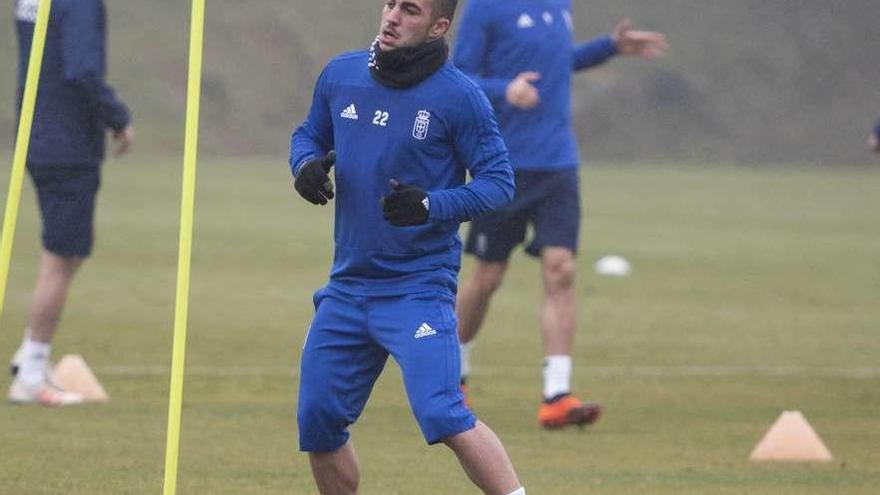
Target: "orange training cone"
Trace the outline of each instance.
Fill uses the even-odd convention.
[[[750,455],[751,461],[824,462],[828,462],[834,460],[831,453],[800,411],[785,411],[771,427]]]
[[[58,386],[65,390],[78,393],[84,397],[86,401],[93,402],[105,402],[109,401],[109,396],[81,355],[64,355],[55,367],[53,373],[53,379]]]

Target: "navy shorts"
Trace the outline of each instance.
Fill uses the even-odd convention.
[[[95,202],[100,183],[100,166],[94,164],[60,165],[34,164],[28,163],[27,168],[35,186],[42,220],[42,240],[44,248],[50,252],[63,257],[88,257],[93,247]]]
[[[485,262],[499,262],[506,261],[515,247],[525,241],[529,225],[533,226],[533,236],[526,246],[526,252],[533,256],[540,256],[544,247],[563,247],[577,253],[581,214],[578,170],[573,169],[560,171],[521,171],[515,173],[516,191],[514,201],[501,209],[472,221],[464,251]]]
[[[476,425],[476,418],[464,404],[460,388],[460,359],[453,296],[442,292],[415,293],[402,296],[378,297],[358,297],[325,287],[314,294],[316,312],[305,341],[301,362],[298,414],[300,449],[306,452],[333,452],[343,446],[349,439],[348,427],[358,419],[390,353],[399,365],[411,408],[426,441],[431,444],[471,429]]]

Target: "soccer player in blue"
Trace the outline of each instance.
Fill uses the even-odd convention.
[[[571,394],[572,353],[576,318],[576,256],[580,221],[580,207],[577,146],[571,124],[571,73],[597,66],[615,55],[658,56],[667,49],[663,34],[631,30],[627,20],[617,25],[611,34],[583,44],[574,44],[570,0],[470,0],[463,14],[454,56],[455,64],[482,87],[495,108],[516,175],[516,200],[501,210],[473,221],[465,249],[478,259],[473,276],[463,283],[457,302],[462,358],[462,388],[466,390],[472,342],[484,320],[491,298],[501,284],[512,250],[525,240],[528,224],[534,227],[534,235],[525,248],[527,253],[541,259],[544,291],[540,322],[545,352],[543,398],[538,414],[539,424],[550,429],[573,424],[588,424],[597,420],[602,409],[596,404],[585,404]]]
[[[382,11],[380,33],[370,49],[341,55],[327,65],[317,81],[308,118],[292,135],[290,164],[298,194],[318,206],[335,201],[335,254],[329,282],[313,296],[316,312],[307,335],[302,355],[298,411],[300,450],[308,452],[314,477],[321,495],[344,495],[358,492],[359,468],[347,428],[357,420],[390,354],[399,363],[410,405],[428,444],[443,443],[455,452],[467,474],[484,493],[496,495],[526,494],[498,437],[465,406],[459,386],[459,356],[454,305],[461,251],[458,224],[498,208],[513,199],[514,183],[507,152],[490,105],[479,87],[447,61],[449,51],[445,39],[457,2],[453,0],[387,0]],[[333,168],[336,184],[328,174]]]
[[[70,285],[79,267],[92,250],[95,201],[100,181],[100,167],[104,158],[105,132],[112,131],[117,155],[127,153],[134,137],[128,109],[105,83],[106,61],[106,16],[103,0],[55,0],[52,5],[27,164],[27,168],[36,190],[43,224],[42,235],[43,249],[36,285],[32,296],[25,338],[12,360],[13,381],[8,397],[13,403],[58,406],[82,403],[82,396],[60,389],[48,379],[50,344],[57,330]],[[15,0],[14,9],[20,52],[18,88],[18,102],[20,108],[39,0]]]

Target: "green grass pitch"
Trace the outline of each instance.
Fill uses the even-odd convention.
[[[541,356],[537,316],[540,293],[538,264],[518,253],[474,352],[473,401],[477,413],[501,435],[529,493],[563,495],[828,495],[876,495],[880,481],[880,170],[864,168],[841,169],[590,165],[584,171],[585,218],[579,280],[580,308],[574,382],[576,393],[606,405],[604,420],[587,431],[543,432],[536,426]],[[295,375],[302,339],[311,315],[311,292],[324,282],[331,259],[332,209],[313,207],[294,195],[283,159],[204,159],[199,168],[178,494],[315,494],[305,456],[296,453]],[[162,488],[178,232],[181,160],[139,158],[107,165],[99,204],[97,252],[75,282],[54,354],[83,353],[113,397],[109,404],[58,411],[0,405],[0,492],[34,495],[111,495],[160,493]],[[389,365],[353,434],[362,462],[364,494],[477,493],[445,447],[425,447],[409,411],[395,365]],[[836,457],[827,465],[754,465],[746,458],[775,417],[788,408],[803,411]],[[31,186],[25,188],[0,339],[0,359],[10,357],[20,338],[36,267],[39,231]],[[621,254],[634,264],[631,278],[598,278],[590,272],[593,261],[604,254]]]

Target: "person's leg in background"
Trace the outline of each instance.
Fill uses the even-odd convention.
[[[500,211],[472,221],[465,248],[465,252],[475,257],[476,261],[473,273],[461,282],[456,301],[461,362],[461,387],[465,395],[465,401],[469,402],[467,379],[471,372],[471,360],[470,355],[474,340],[482,327],[493,296],[500,287],[508,267],[508,259],[514,248],[525,240],[528,221],[529,197],[521,195],[518,190],[517,199],[511,205]],[[520,178],[518,174],[517,179],[519,185]]]
[[[543,401],[538,414],[540,424],[547,428],[557,428],[572,425],[591,424],[598,420],[602,408],[597,404],[584,404],[571,393],[572,359],[577,321],[577,271],[576,256],[581,217],[580,210],[579,180],[577,171],[549,172],[535,188],[544,191],[543,200],[536,209],[535,222],[535,237],[527,248],[529,255],[540,256],[544,292],[541,309],[540,324],[544,349],[543,384]]]
[[[508,265],[507,261],[495,262],[477,260],[472,276],[460,286],[457,302],[456,311],[458,318],[458,332],[460,341],[462,362],[461,379],[462,385],[466,387],[466,382],[471,370],[470,365],[470,351],[472,347],[472,343],[483,324],[493,295],[501,285]]]
[[[28,324],[23,342],[13,361],[15,379],[10,392],[10,401],[17,403],[37,403],[47,406],[71,405],[82,402],[82,397],[77,394],[66,392],[51,384],[48,374],[50,366],[51,342],[57,330],[67,297],[70,285],[76,272],[83,260],[76,257],[62,257],[45,250],[42,254],[38,276],[31,300]]]
[[[100,167],[96,165],[27,165],[36,190],[43,224],[43,247],[37,279],[30,303],[28,323],[22,344],[13,358],[12,369],[14,380],[9,393],[9,399],[12,403],[57,406],[79,404],[84,400],[80,395],[62,390],[52,383],[49,375],[51,344],[57,332],[72,281],[83,261],[91,252],[93,246],[95,201],[100,184]]]

